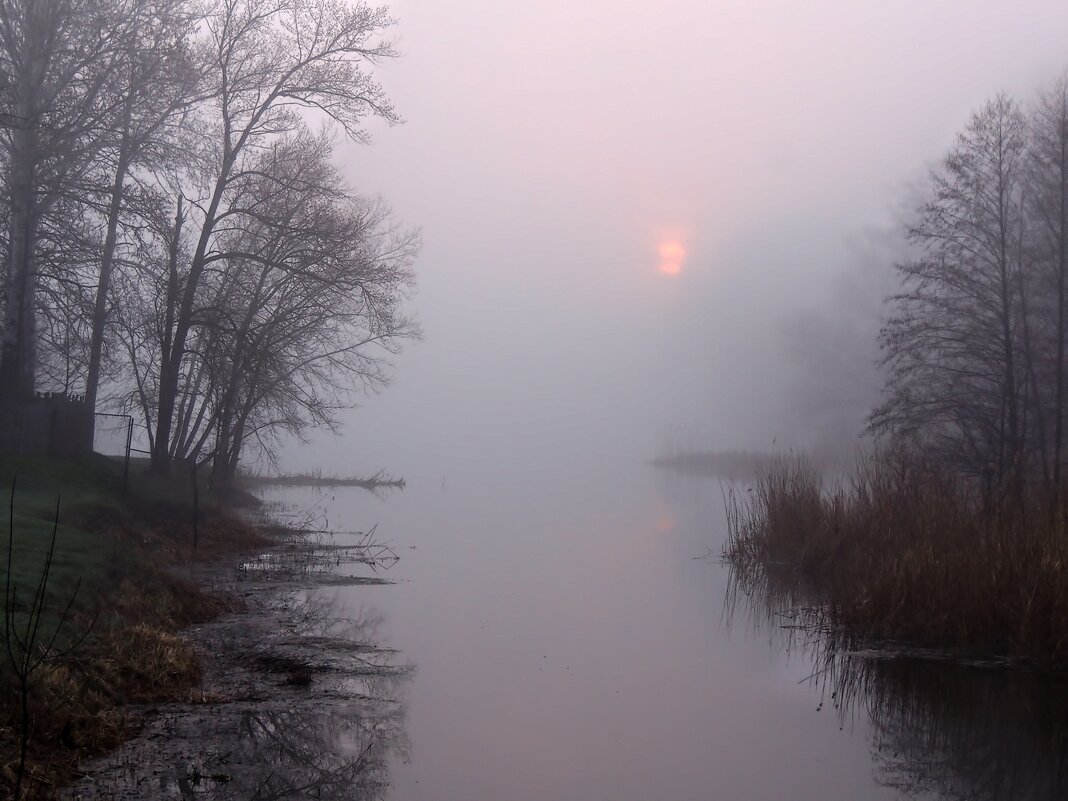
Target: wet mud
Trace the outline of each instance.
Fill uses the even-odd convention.
[[[70,801],[156,799],[276,799],[302,797],[329,799],[370,799],[383,797],[389,787],[389,760],[406,754],[404,689],[414,670],[396,652],[379,643],[379,620],[362,615],[351,617],[337,605],[331,586],[386,582],[378,573],[397,557],[375,541],[341,546],[323,536],[282,539],[275,548],[236,565],[198,569],[195,577],[200,583],[240,599],[245,610],[185,632],[202,657],[204,682],[190,702],[146,707],[135,711],[144,720],[141,734],[112,753],[83,766],[80,777],[62,796]]]

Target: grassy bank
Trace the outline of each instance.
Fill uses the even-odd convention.
[[[862,636],[1027,660],[1058,669],[1068,666],[1068,538],[1051,530],[1043,514],[985,515],[965,485],[911,455],[882,454],[860,463],[846,479],[827,487],[816,470],[801,459],[782,459],[763,472],[748,493],[732,492],[728,506],[729,537],[724,554],[750,584],[758,580],[773,591],[788,590],[796,600],[824,607],[829,624]]]
[[[137,719],[128,708],[130,704],[184,699],[195,695],[201,673],[195,652],[177,634],[185,626],[210,619],[233,607],[230,599],[209,595],[181,576],[181,567],[192,559],[207,559],[260,544],[260,534],[211,503],[198,504],[195,551],[193,494],[189,482],[155,480],[140,474],[133,476],[128,494],[121,493],[121,477],[111,462],[99,460],[77,465],[44,460],[0,459],[0,489],[6,510],[14,484],[13,516],[0,527],[4,549],[4,642],[0,642],[0,791],[8,798],[15,793],[25,740],[26,754],[21,790],[23,798],[51,797],[82,758],[111,748],[137,732]],[[54,552],[48,559],[55,529]]]

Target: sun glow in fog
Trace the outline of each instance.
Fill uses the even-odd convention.
[[[673,276],[678,275],[681,271],[686,255],[686,251],[684,246],[678,241],[673,239],[664,241],[658,246],[658,251],[660,259],[659,270],[662,274]]]
[[[660,533],[671,533],[676,527],[676,521],[674,516],[668,513],[665,513],[658,516],[655,521],[655,530]]]

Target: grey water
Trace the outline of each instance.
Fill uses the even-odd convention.
[[[668,473],[640,464],[591,471],[579,464],[537,465],[515,463],[407,476],[407,489],[378,496],[361,490],[286,489],[272,494],[293,508],[318,516],[335,531],[376,528],[376,538],[391,545],[401,559],[385,573],[392,585],[335,587],[336,600],[355,614],[379,619],[378,644],[399,651],[416,672],[403,688],[405,744],[393,750],[385,798],[409,801],[421,799],[787,799],[1052,798],[1063,788],[1065,708],[1060,686],[1044,678],[860,653],[834,653],[744,596],[728,605],[731,571],[717,559],[726,533],[722,489],[716,480]]]

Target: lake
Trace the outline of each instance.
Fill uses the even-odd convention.
[[[403,686],[405,738],[390,755],[388,799],[422,799],[756,799],[1053,798],[1062,791],[1066,744],[1063,683],[1043,677],[849,647],[830,653],[821,637],[790,630],[791,617],[772,615],[743,596],[725,610],[732,574],[717,558],[726,533],[722,489],[716,480],[665,472],[640,464],[593,470],[579,464],[470,466],[444,474],[407,475],[408,488],[378,497],[363,490],[283,489],[267,495],[340,531],[377,527],[376,537],[392,546],[401,560],[385,573],[395,584],[327,589],[350,614],[378,620],[378,646],[397,649],[416,672]]]

